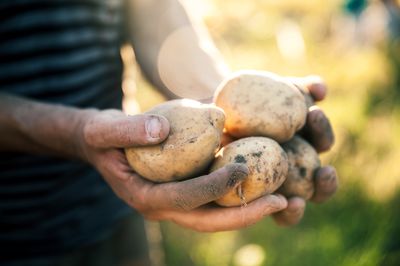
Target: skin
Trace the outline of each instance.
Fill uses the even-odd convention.
[[[47,154],[83,160],[94,166],[101,174],[118,196],[149,219],[158,220],[169,220],[194,230],[208,232],[239,229],[253,224],[267,216],[272,215],[279,225],[292,225],[298,223],[303,215],[306,204],[305,200],[296,197],[287,199],[280,195],[267,195],[248,204],[244,211],[240,207],[222,208],[210,202],[219,198],[246,178],[248,169],[240,164],[229,165],[211,174],[181,182],[174,182],[162,184],[156,184],[145,180],[131,170],[121,148],[131,146],[156,144],[164,140],[170,131],[166,118],[152,115],[142,115],[128,116],[117,110],[81,110],[75,108],[41,103],[5,94],[0,96],[0,151],[20,151],[39,154]],[[318,203],[324,202],[333,195],[337,187],[337,177],[334,167],[328,166],[320,169],[314,178],[315,192],[311,201]],[[315,146],[320,150],[333,145],[331,133],[320,135],[321,146]],[[154,127],[149,133],[147,125],[149,120],[154,118],[160,122],[159,127]],[[318,124],[313,124],[316,120],[308,119],[307,127],[318,128]],[[314,87],[309,87],[311,95]],[[321,109],[322,116],[328,121]],[[231,217],[243,217],[235,220]]]
[[[248,169],[242,165],[231,164],[208,175],[186,181],[157,184],[145,180],[130,169],[123,152],[123,148],[141,145],[153,145],[161,142],[168,136],[169,128],[167,120],[161,116],[143,115],[127,116],[118,110],[106,110],[80,109],[53,104],[48,104],[33,100],[0,93],[0,151],[19,151],[34,154],[45,154],[84,161],[96,168],[118,196],[149,219],[171,221],[194,230],[206,232],[233,230],[249,226],[271,214],[280,225],[290,225],[299,222],[305,209],[306,202],[299,198],[287,199],[280,195],[267,195],[252,202],[245,207],[222,208],[211,203],[245,179]],[[174,94],[162,80],[160,72],[175,77],[187,77],[186,82],[173,85],[204,90],[204,99],[209,99],[226,74],[224,64],[208,36],[201,30],[202,26],[192,21],[179,1],[171,0],[129,0],[130,26],[129,33],[140,65],[144,73],[157,88],[173,98]],[[306,125],[306,134],[318,151],[328,150],[333,143],[333,136],[329,122],[322,109],[309,110]],[[337,187],[337,179],[335,169],[328,166],[321,169],[315,176],[315,193],[311,201],[323,202],[333,195]],[[196,47],[196,49],[178,49],[176,56],[165,58],[179,60],[166,64],[157,64],[165,57],[159,57],[164,41],[184,25],[188,38],[176,38],[186,43],[183,47]],[[299,79],[302,83],[298,87],[309,92],[316,101],[324,99],[326,92],[326,87],[322,82],[308,79]],[[160,122],[155,124],[148,122],[153,119]],[[178,58],[185,58],[182,63]],[[203,47],[214,47],[210,50]],[[180,66],[175,68],[170,67],[174,65]]]
[[[82,110],[75,108],[41,103],[5,94],[0,94],[0,151],[18,151],[39,154],[47,154],[85,161],[95,167],[118,196],[134,209],[138,210],[146,219],[161,220],[168,220],[195,230],[208,232],[237,229],[254,223],[263,217],[269,215],[286,207],[286,199],[280,196],[271,195],[263,198],[246,209],[247,214],[242,220],[228,219],[228,217],[237,217],[243,213],[240,208],[225,209],[209,204],[243,181],[248,173],[248,169],[243,164],[231,164],[210,174],[181,182],[174,182],[158,184],[145,180],[134,172],[129,166],[122,148],[141,145],[150,145],[162,142],[169,134],[169,125],[165,117],[152,115],[142,115],[128,116],[117,110]],[[153,119],[160,121],[159,126],[145,127]],[[208,223],[211,219],[216,223]]]

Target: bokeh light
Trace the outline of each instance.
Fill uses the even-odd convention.
[[[278,228],[272,220],[267,218],[256,225],[240,231],[215,234],[203,234],[190,231],[169,223],[162,223],[163,241],[167,266],[182,265],[246,265],[236,261],[241,247],[255,244],[265,257],[259,265],[364,265],[398,265],[400,260],[400,169],[398,165],[400,150],[400,42],[388,25],[389,19],[387,10],[379,0],[370,0],[361,13],[353,14],[344,9],[345,1],[339,0],[328,1],[262,0],[245,1],[241,0],[187,0],[203,17],[212,37],[231,70],[250,69],[266,70],[285,76],[299,76],[318,74],[324,78],[329,88],[328,97],[319,105],[330,118],[336,137],[336,142],[332,150],[321,155],[323,164],[335,165],[340,177],[340,188],[333,199],[322,205],[308,204],[304,218],[299,225],[289,228]],[[139,79],[134,95],[143,111],[164,100],[144,79]],[[175,82],[181,82],[179,75],[174,77]]]

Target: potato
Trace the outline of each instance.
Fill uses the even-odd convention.
[[[287,179],[279,190],[279,192],[288,197],[297,196],[307,199],[311,198],[314,192],[314,188],[313,177],[316,171],[320,166],[320,161],[317,153],[313,147],[299,136],[295,136],[294,138],[282,145],[283,148],[288,155],[289,165],[289,169]]]
[[[131,166],[137,173],[146,178],[155,182],[165,182],[190,178],[205,171],[213,159],[219,147],[225,118],[223,110],[213,105],[207,104],[202,104],[196,101],[184,99],[171,101],[159,105],[146,113],[151,114],[156,114],[165,116],[170,124],[170,133],[167,139],[160,144],[152,146],[127,148],[125,151],[128,161]]]
[[[210,171],[216,170],[230,163],[245,163],[249,169],[249,174],[246,180],[237,187],[229,192],[215,202],[222,206],[239,206],[251,201],[264,195],[273,192],[281,186],[287,176],[288,166],[287,155],[278,143],[271,139],[264,137],[249,137],[237,140],[224,147],[219,151],[213,164]]]
[[[238,138],[252,136],[263,136],[271,138],[281,143],[289,140],[305,123],[307,111],[306,102],[304,97],[297,87],[278,76],[268,72],[254,71],[241,71],[236,73],[224,81],[217,90],[214,99],[215,103],[225,111],[226,118],[225,127],[228,133],[233,136]]]

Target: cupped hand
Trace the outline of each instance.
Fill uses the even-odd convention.
[[[311,143],[318,152],[324,152],[329,150],[334,143],[334,134],[328,118],[325,113],[314,103],[325,99],[327,92],[327,87],[323,80],[317,76],[310,76],[302,78],[288,78],[303,94],[305,96],[308,109],[308,112],[305,125],[300,134]]]
[[[288,78],[303,94],[306,99],[308,107],[308,112],[305,126],[300,134],[313,145],[317,152],[323,152],[329,150],[332,146],[334,142],[334,136],[332,128],[328,118],[322,110],[314,104],[316,101],[320,101],[325,98],[327,91],[326,85],[320,77],[316,76],[310,76],[303,78]],[[321,168],[315,173],[314,180],[314,194],[310,201],[317,203],[321,203],[329,199],[337,191],[338,181],[337,174],[335,168],[331,166],[326,166]],[[276,222],[280,225],[287,226],[297,224],[303,216],[306,205],[305,200],[299,197],[293,197],[288,199],[288,205],[286,209],[273,215]]]
[[[264,217],[285,209],[288,201],[280,195],[268,195],[251,202],[245,207],[238,207],[226,208],[215,205],[213,201],[219,198],[227,192],[240,184],[246,177],[248,173],[247,167],[242,164],[231,164],[207,175],[183,181],[157,184],[144,179],[132,170],[126,159],[123,148],[132,146],[153,145],[161,142],[168,137],[169,127],[168,121],[164,117],[152,115],[143,115],[128,116],[117,110],[93,112],[82,126],[82,134],[81,145],[86,158],[101,174],[116,194],[130,206],[139,211],[146,219],[163,220],[169,220],[181,225],[198,231],[209,232],[239,229],[255,223]]]

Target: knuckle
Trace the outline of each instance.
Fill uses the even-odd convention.
[[[90,122],[83,127],[83,137],[85,142],[91,145],[94,145],[94,135],[93,124]]]
[[[135,209],[136,210],[140,213],[144,215],[149,213],[153,211],[150,200],[147,200],[147,194],[148,188],[141,187],[137,187],[133,182],[135,182],[131,179],[129,179],[122,183],[122,190],[125,191],[125,195],[126,195],[124,199],[128,205]]]
[[[138,211],[144,214],[152,211],[151,204],[152,200],[148,200],[149,189],[145,188],[141,188],[139,193],[135,193],[135,197],[130,197],[135,200],[133,201],[132,202],[132,203]]]
[[[133,199],[131,196],[128,204],[138,211],[139,212],[144,215],[148,213],[150,211],[148,206],[147,205],[140,202],[136,199]]]
[[[147,142],[146,136],[144,130],[139,130],[139,129],[137,125],[129,125],[125,123],[119,125],[118,132],[119,139],[124,143],[130,145],[128,144],[137,145],[145,145]]]
[[[124,143],[130,143],[132,140],[132,135],[127,132],[127,128],[125,124],[119,122],[115,130],[117,138],[118,138],[119,142]]]
[[[152,208],[146,204],[139,203],[139,202],[135,200],[134,202],[128,204],[138,212],[143,215],[146,219],[156,220],[156,216],[157,212],[158,211],[153,208]]]

